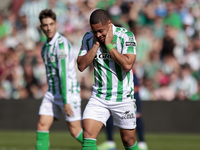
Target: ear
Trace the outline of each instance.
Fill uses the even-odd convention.
[[[112,26],[112,23],[110,19],[108,22],[109,27],[111,24]]]

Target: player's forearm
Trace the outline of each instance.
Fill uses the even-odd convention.
[[[94,44],[92,48],[88,51],[88,53],[83,56],[79,56],[77,59],[78,69],[82,72],[83,71],[91,64],[95,57],[97,51],[99,47],[98,45]]]
[[[109,52],[116,63],[119,65],[127,72],[131,70],[136,58],[136,55],[132,54],[121,54],[114,48],[109,51]]]

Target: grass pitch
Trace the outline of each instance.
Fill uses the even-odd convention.
[[[200,150],[200,134],[191,134],[159,133],[147,133],[145,136],[147,144],[148,144],[149,150]],[[7,131],[9,130],[4,131],[0,130],[0,150],[35,150],[36,135],[36,131]],[[50,150],[81,150],[81,146],[79,142],[78,142],[73,138],[71,136],[69,132],[70,131],[51,131],[50,134]],[[117,145],[117,150],[124,150],[120,137],[119,132],[115,132],[114,137],[114,139]],[[101,131],[97,139],[97,144],[101,144],[100,143],[105,141],[106,139],[105,132]]]

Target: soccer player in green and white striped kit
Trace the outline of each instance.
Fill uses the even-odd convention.
[[[113,25],[107,14],[104,10],[98,9],[93,11],[90,17],[90,21],[91,31],[86,33],[82,40],[82,44],[79,55],[77,60],[78,68],[81,72],[93,62],[94,68],[94,78],[95,82],[93,88],[92,95],[84,111],[83,118],[83,138],[82,150],[97,150],[96,141],[99,132],[112,113],[113,119],[113,124],[119,128],[122,141],[125,149],[128,150],[139,150],[136,139],[135,131],[136,125],[136,110],[135,101],[133,96],[134,90],[133,75],[131,70],[133,65],[136,58],[136,43],[134,35],[129,31],[124,28],[117,27]]]
[[[44,44],[42,48],[41,54],[45,63],[48,87],[48,90],[45,95],[41,104],[39,111],[39,120],[37,126],[37,135],[36,150],[49,150],[49,130],[51,126],[55,119],[59,119],[61,113],[65,114],[65,119],[72,136],[76,138],[81,144],[83,140],[83,131],[81,125],[81,109],[80,88],[78,83],[76,79],[75,64],[75,60],[73,54],[73,50],[72,46],[68,40],[57,32],[57,28],[56,17],[55,13],[51,9],[46,9],[40,12],[39,18],[41,23],[41,28],[46,36],[47,36],[47,40]]]

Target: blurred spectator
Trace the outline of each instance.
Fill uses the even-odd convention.
[[[179,72],[180,68],[180,65],[177,60],[174,56],[166,55],[163,59],[162,66],[161,67],[163,72],[168,75],[172,73],[173,71],[178,72]]]
[[[169,76],[169,80],[170,80],[169,84],[169,88],[171,88],[175,93],[175,97],[177,93],[178,92],[180,83],[181,81],[179,77],[179,73],[181,72],[176,72],[174,71],[170,73]]]
[[[17,48],[17,47],[20,42],[18,36],[17,28],[15,27],[13,27],[12,30],[11,34],[6,37],[4,41],[4,45],[7,47],[12,47],[13,49]]]
[[[3,15],[0,13],[0,39],[3,38],[5,38],[9,33],[9,29],[7,25]]]
[[[161,59],[165,57],[167,55],[174,56],[173,51],[173,50],[175,46],[175,41],[173,39],[174,33],[172,27],[168,25],[166,25],[165,28],[165,35],[163,39],[163,45],[161,51]]]
[[[46,76],[46,70],[43,60],[41,56],[41,52],[42,44],[40,43],[38,43],[35,50],[36,51],[35,54],[36,59],[34,64],[33,67],[33,75],[37,82],[37,91],[35,95],[34,94],[34,98],[38,99],[42,98],[48,89],[48,86]]]
[[[37,28],[35,27],[39,26],[39,21],[38,17],[40,12],[41,12],[41,10],[45,9],[47,5],[47,1],[45,0],[25,0],[23,4],[20,9],[19,14],[23,14],[25,15],[26,13],[27,19],[27,25],[28,27]]]
[[[12,0],[11,8],[12,12],[15,12],[13,13],[18,14],[19,11],[24,2],[25,1],[27,0]]]
[[[4,58],[5,64],[3,67],[4,69],[2,73],[3,73],[1,77],[2,88],[3,88],[5,93],[5,97],[3,97],[7,99],[12,98],[16,99],[20,98],[23,98],[23,95],[20,95],[21,90],[23,90],[25,81],[23,77],[23,70],[21,65],[20,64],[20,60],[17,56],[16,58],[16,54],[13,48],[9,48],[8,51],[5,56],[7,56]]]
[[[150,51],[149,54],[149,58],[147,62],[143,65],[144,69],[144,75],[151,79],[153,79],[155,77],[156,73],[161,67],[162,64],[160,60],[160,56],[159,51],[158,51],[152,50],[154,51]]]
[[[165,27],[163,23],[163,19],[160,15],[159,17],[159,14],[155,17],[153,25],[151,27],[153,31],[153,35],[154,34],[156,38],[161,39],[164,37],[165,31]]]
[[[186,51],[184,59],[184,63],[185,63],[189,64],[191,69],[193,70],[191,71],[198,71],[200,68],[200,61],[199,57],[200,59],[199,55],[200,56],[198,52],[199,51],[195,51],[194,48],[193,42],[191,41],[186,49]]]
[[[33,66],[29,64],[25,64],[24,67],[24,75],[26,82],[26,87],[29,97],[36,98],[37,98],[38,94],[37,96],[38,92],[37,92],[39,89],[37,85],[37,81],[33,74]]]
[[[139,27],[137,31],[136,37],[137,43],[137,61],[143,63],[147,61],[149,51],[151,51],[153,46],[154,36],[151,29],[150,28],[146,26],[147,27]]]
[[[11,5],[12,1],[13,0],[5,0],[7,1],[2,0],[1,3],[0,7],[0,11],[2,15],[7,15],[5,14],[9,13],[9,10],[11,9],[9,9]]]
[[[25,47],[25,49],[34,49],[36,42],[39,42],[40,38],[40,36],[38,30],[36,28],[28,26],[27,23],[27,15],[23,14],[20,14],[19,19],[18,38],[21,44],[22,42]]]
[[[27,97],[28,96],[26,92],[25,86],[25,82],[26,82],[23,75],[24,75],[24,71],[23,68],[20,63],[20,59],[16,54],[18,53],[14,52],[11,52],[15,54],[11,57],[11,58],[13,62],[13,68],[9,71],[11,71],[12,79],[13,90],[12,93],[12,98],[17,99],[23,99]]]
[[[139,93],[141,100],[146,101],[154,100],[153,95],[154,86],[153,85],[153,80],[147,77],[143,77],[143,80],[142,85],[139,90]]]
[[[154,90],[153,93],[153,100],[158,101],[158,100],[167,101],[171,101],[175,99],[175,91],[168,86],[170,82],[169,77],[166,75],[161,71],[161,70],[156,73],[160,74],[156,76],[157,79],[159,83],[159,87]]]
[[[60,2],[62,1],[54,0],[47,0],[47,6],[45,7],[52,9],[56,14],[58,26],[58,31],[61,33],[65,32],[64,31],[64,25],[68,18],[69,18],[68,16],[68,12],[67,8],[64,3]]]
[[[165,18],[164,16],[164,23],[165,25],[169,25],[173,27],[173,28],[182,29],[183,27],[182,21],[180,16],[176,11],[176,6],[174,2],[172,1],[166,1],[166,7],[167,13]]]
[[[108,11],[110,15],[111,20],[112,18],[113,23],[118,22],[120,20],[122,13],[122,9],[120,8],[122,4],[122,1],[120,0],[116,0],[116,3],[115,3],[111,6],[108,8]]]
[[[191,13],[191,9],[188,14],[183,18],[183,27],[185,32],[188,37],[193,37],[195,33],[195,27],[194,29],[193,25],[195,21],[194,18]]]
[[[3,86],[3,80],[4,82],[7,76],[6,66],[5,63],[6,59],[5,54],[2,54],[1,52],[0,57],[0,84],[1,82],[0,87],[0,98],[6,98],[7,96],[5,90]]]
[[[87,20],[87,24],[89,25],[89,17],[92,11],[97,8],[96,4],[97,6],[97,1],[95,0],[79,0],[78,3],[78,4],[81,14],[84,18],[85,19]]]
[[[111,6],[115,4],[117,0],[97,0],[97,8],[98,8],[106,10]]]
[[[196,94],[198,90],[198,85],[196,84],[198,84],[196,80],[191,74],[191,69],[189,65],[187,64],[183,64],[185,65],[182,65],[181,71],[181,75],[179,87],[177,95],[177,99],[184,100],[188,100],[190,99],[192,95]]]

